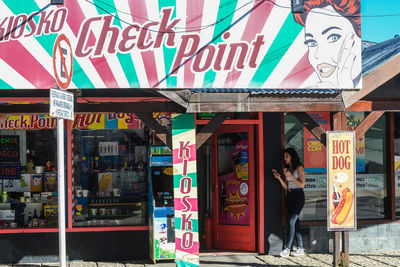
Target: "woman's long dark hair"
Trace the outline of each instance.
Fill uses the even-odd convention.
[[[291,171],[295,171],[299,166],[303,166],[303,165],[300,161],[298,154],[294,148],[290,147],[284,150],[284,152],[288,153],[291,157]],[[284,164],[285,168],[290,169],[290,167],[287,163]]]

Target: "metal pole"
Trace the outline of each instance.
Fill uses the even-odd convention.
[[[57,155],[58,177],[58,215],[59,237],[59,259],[61,267],[66,267],[66,240],[65,227],[66,229],[65,220],[65,195],[64,160],[64,119],[60,118],[57,118]]]

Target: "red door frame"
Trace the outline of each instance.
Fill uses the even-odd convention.
[[[257,232],[257,252],[261,254],[265,254],[264,225],[264,160],[263,119],[263,113],[259,112],[256,119],[251,119],[229,120],[224,121],[223,125],[254,125],[255,127],[255,144],[256,160],[257,163],[255,169],[255,180],[257,196],[256,200],[257,202],[256,208]],[[203,125],[207,124],[210,120],[202,120],[196,119],[196,125]]]
[[[254,149],[254,129],[253,125],[224,125],[217,130],[212,137],[212,163],[212,181],[214,185],[213,196],[213,216],[214,246],[217,248],[237,250],[254,251],[256,250],[256,226],[255,228],[256,221],[255,206],[257,205],[255,199],[255,177],[254,162],[255,158]],[[219,190],[218,181],[218,159],[217,142],[218,134],[227,133],[233,133],[237,132],[248,132],[249,152],[249,182],[250,180],[249,189],[250,213],[250,226],[240,225],[222,225],[218,224],[218,210],[219,204],[218,202],[219,198],[218,194]],[[217,241],[218,231],[222,232],[223,229],[225,239],[222,241],[223,245],[217,245]],[[244,237],[236,239],[239,232]]]

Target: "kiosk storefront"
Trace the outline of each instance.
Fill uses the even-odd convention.
[[[332,1],[336,20],[330,25],[324,25],[332,10],[318,16],[308,9],[293,13],[288,1],[258,1],[247,3],[240,1],[190,1],[183,3],[165,3],[161,1],[64,1],[64,5],[49,5],[48,1],[29,0],[22,6],[10,1],[0,2],[0,16],[7,25],[0,43],[0,89],[18,89],[2,91],[0,111],[8,128],[24,124],[23,120],[10,122],[8,116],[18,114],[38,115],[41,127],[47,126],[48,89],[59,86],[75,93],[77,114],[73,124],[66,122],[67,167],[69,259],[93,259],[94,255],[106,259],[129,259],[149,256],[149,248],[138,244],[149,244],[149,207],[147,193],[149,145],[166,145],[173,149],[174,189],[182,194],[175,198],[175,239],[184,257],[197,257],[202,240],[195,234],[202,231],[201,204],[212,218],[212,240],[216,248],[268,252],[271,243],[263,242],[271,236],[281,242],[281,226],[270,222],[281,219],[280,207],[271,205],[276,199],[281,200],[281,193],[265,175],[271,165],[278,164],[283,130],[281,115],[285,112],[327,111],[333,112],[346,110],[339,89],[361,89],[361,47],[359,17],[359,1],[355,0],[353,14],[341,14],[343,1]],[[340,47],[346,39],[352,53],[338,56],[340,49],[327,49],[320,55],[328,58],[349,57],[354,64],[349,77],[338,76],[334,66],[320,63],[315,56],[316,43]],[[22,239],[34,237],[34,233],[53,233],[58,229],[27,229],[23,228],[3,229],[0,233],[14,233],[8,240],[21,245]],[[196,163],[201,156],[212,158],[205,187],[196,184]],[[33,253],[26,247],[15,260],[21,259],[21,255],[37,255],[40,248],[54,247],[55,235],[40,234],[41,239]],[[345,32],[330,34],[330,42],[305,39],[307,30],[315,37],[327,29],[336,30],[338,25],[345,27]],[[171,132],[163,125],[165,117],[157,121],[151,116],[155,112],[171,112],[177,121]],[[230,112],[205,119],[196,115],[201,112]],[[195,119],[179,119],[181,113],[196,114]],[[204,189],[196,206],[197,192]],[[274,192],[268,195],[263,191],[266,187]],[[316,21],[311,25],[304,25],[308,14],[307,21]],[[233,233],[238,231],[244,233],[237,238]],[[356,21],[346,21],[350,16]]]

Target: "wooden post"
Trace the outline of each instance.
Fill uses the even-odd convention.
[[[341,240],[341,232],[335,231],[334,234],[333,255],[333,265],[334,267],[338,267],[340,262],[341,262],[341,257],[340,253],[341,249],[340,244],[341,246],[340,238]]]
[[[342,264],[343,262],[342,266],[349,266],[349,231],[343,231],[342,234],[342,250],[341,254]]]
[[[349,231],[334,231],[334,255],[333,266],[337,267],[338,266],[349,266]],[[345,112],[336,112],[333,117],[333,130],[337,131],[346,130],[347,116]]]

